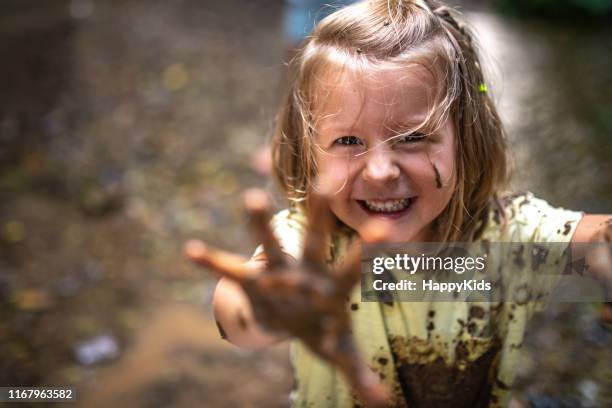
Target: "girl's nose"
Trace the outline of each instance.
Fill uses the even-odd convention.
[[[365,167],[362,174],[364,181],[384,183],[398,179],[400,175],[400,170],[395,161],[393,156],[393,152],[385,151],[371,151],[366,154],[366,160]]]

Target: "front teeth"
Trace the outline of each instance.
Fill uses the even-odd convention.
[[[369,200],[365,200],[364,202],[367,208],[373,211],[382,212],[395,212],[400,211],[408,207],[411,199],[400,199],[398,200],[389,200],[385,201]]]

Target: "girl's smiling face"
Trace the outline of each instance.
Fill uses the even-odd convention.
[[[318,183],[330,192],[330,208],[341,221],[361,234],[368,220],[380,218],[393,220],[388,242],[430,241],[434,238],[432,227],[434,221],[448,205],[456,186],[455,153],[455,136],[452,124],[448,119],[435,129],[426,125],[438,87],[431,73],[421,66],[415,64],[404,68],[379,69],[365,75],[346,70],[336,75],[327,74],[320,84],[317,96],[320,101],[317,112],[316,137],[317,148],[315,153],[318,169]]]

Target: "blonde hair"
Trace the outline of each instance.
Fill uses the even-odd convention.
[[[434,120],[438,127],[447,117],[452,121],[456,135],[456,160],[457,182],[449,204],[435,221],[436,239],[443,242],[454,241],[470,241],[477,238],[483,227],[488,210],[507,180],[507,165],[505,133],[494,105],[487,91],[472,34],[453,9],[430,0],[372,0],[357,3],[337,11],[320,22],[292,62],[293,76],[287,98],[280,111],[273,143],[274,173],[281,187],[293,205],[308,211],[308,197],[316,177],[313,136],[316,128],[315,108],[318,96],[317,78],[342,60],[345,66],[368,68],[389,65],[400,66],[416,62],[426,66],[441,84],[429,120]]]

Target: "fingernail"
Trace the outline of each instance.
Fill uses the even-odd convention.
[[[390,234],[392,228],[392,224],[386,221],[380,220],[371,221],[366,224],[362,230],[361,238],[362,238],[364,242],[373,243],[379,243],[384,241]]]
[[[245,206],[251,211],[266,211],[269,207],[269,202],[267,194],[263,190],[255,188],[252,188],[245,191],[243,195]]]
[[[192,258],[200,258],[204,256],[207,251],[206,245],[200,240],[193,239],[186,242],[183,249],[186,255]]]

